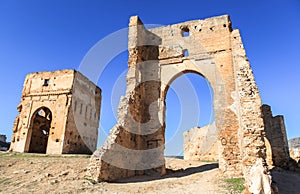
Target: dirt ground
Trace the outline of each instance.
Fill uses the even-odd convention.
[[[84,178],[85,172],[89,162],[89,156],[51,156],[26,154],[22,155],[11,155],[0,151],[0,193],[116,193],[170,193],[174,194],[191,193],[211,194],[226,193],[233,193],[227,189],[222,177],[219,172],[217,163],[194,161],[188,161],[176,158],[166,158],[167,166],[168,170],[166,175],[162,177],[155,177],[148,175],[140,176],[124,179],[114,183],[109,183],[105,182],[94,184]],[[273,178],[281,193],[300,193],[300,174],[279,170],[272,170]]]
[[[162,177],[140,176],[121,180],[116,183],[109,183],[105,182],[97,184],[93,184],[83,178],[90,159],[86,156],[47,157],[38,157],[35,155],[12,156],[8,157],[2,154],[0,161],[0,193],[175,193],[226,193],[219,183],[220,179],[218,168],[216,163],[212,163],[193,161],[185,161],[181,159],[170,158],[166,158],[168,171],[166,176]]]

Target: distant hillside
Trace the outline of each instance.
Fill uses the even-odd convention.
[[[288,142],[290,150],[291,149],[300,148],[300,137],[296,138],[294,138],[289,140]]]

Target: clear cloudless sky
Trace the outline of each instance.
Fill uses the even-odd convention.
[[[139,15],[144,24],[155,24],[166,25],[196,19],[201,19],[229,13],[234,27],[240,29],[244,45],[260,91],[263,103],[270,104],[274,115],[284,115],[287,130],[288,138],[300,137],[299,115],[300,105],[300,4],[299,0],[204,0],[171,0],[118,0],[103,1],[96,0],[0,0],[0,133],[7,135],[9,142],[11,138],[13,122],[18,113],[16,108],[20,100],[24,79],[27,73],[42,71],[51,71],[61,69],[78,69],[84,57],[96,43],[112,33],[127,27],[130,16]],[[213,120],[211,105],[210,87],[204,78],[190,74],[184,78],[180,77],[174,81],[167,95],[167,125],[166,136],[171,148],[167,148],[167,154],[178,154],[179,150],[173,147],[182,147],[182,132],[194,126],[204,126]],[[96,84],[102,89],[103,95],[100,126],[99,147],[103,142],[109,131],[116,122],[115,114],[120,96],[124,94],[128,55],[125,50],[111,60],[102,73]],[[180,86],[188,80],[195,89],[198,97],[192,99],[180,90],[186,85]],[[190,115],[198,115],[202,117],[193,120],[181,115],[182,108],[179,104],[183,102],[188,108]],[[181,126],[180,123],[188,123]]]

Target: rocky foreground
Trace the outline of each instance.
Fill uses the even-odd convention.
[[[12,154],[0,152],[0,193],[240,193],[241,191],[229,188],[224,178],[220,176],[217,164],[211,162],[189,161],[176,158],[167,158],[167,175],[163,177],[155,177],[148,175],[124,179],[114,183],[110,183],[104,182],[96,184],[84,178],[85,172],[89,162],[89,156],[52,156],[25,154]],[[273,172],[275,181],[282,193],[297,193],[300,189],[299,185],[300,181],[300,174],[291,173],[281,170],[277,170]]]

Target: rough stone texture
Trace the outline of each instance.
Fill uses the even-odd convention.
[[[242,42],[239,30],[233,30],[231,34],[232,51],[234,67],[235,74],[236,86],[238,93],[236,98],[238,98],[238,103],[235,105],[238,107],[239,123],[239,132],[238,130],[239,143],[241,147],[241,151],[240,153],[242,158],[243,172],[245,179],[246,185],[250,184],[251,175],[249,174],[251,166],[252,166],[256,163],[258,158],[266,158],[266,151],[264,139],[264,127],[261,108],[262,104],[258,89],[256,84],[254,78],[251,67],[247,58]]]
[[[16,118],[14,123],[12,140],[10,150],[18,152],[28,152],[54,154],[73,153],[90,154],[96,150],[98,133],[98,128],[100,115],[101,90],[80,73],[74,70],[63,70],[52,72],[43,72],[28,74],[25,80],[21,101],[18,107],[19,114]]]
[[[289,148],[293,149],[296,148],[300,148],[300,138],[295,138],[288,140],[288,142]]]
[[[184,159],[187,160],[200,160],[217,161],[219,158],[218,146],[217,141],[218,136],[215,125],[213,122],[212,124],[204,127],[195,127],[185,132],[184,133]]]
[[[217,142],[219,149],[219,167],[222,173],[227,176],[240,176],[244,174],[248,186],[250,181],[250,169],[261,157],[263,163],[266,156],[264,138],[264,128],[261,110],[261,100],[250,65],[246,57],[239,31],[231,29],[231,22],[228,15],[201,20],[196,20],[147,30],[137,16],[130,17],[129,27],[129,38],[128,46],[129,54],[126,96],[120,99],[118,124],[113,128],[110,136],[102,148],[94,153],[87,171],[87,178],[93,179],[97,181],[111,181],[124,177],[153,172],[164,174],[165,114],[166,107],[165,99],[169,86],[176,78],[185,73],[192,72],[205,77],[212,86],[214,93],[214,107]]]
[[[290,151],[290,157],[300,164],[300,148],[292,148],[288,151]]]
[[[300,163],[300,138],[292,138],[294,139],[290,139],[288,142],[289,146],[290,157],[296,161],[298,161],[299,165]]]
[[[264,162],[260,157],[255,164],[251,167],[250,174],[251,180],[249,185],[249,189],[250,193],[257,194],[271,194],[272,192],[271,185],[272,179],[271,181],[271,176],[266,173],[268,173],[264,165]]]
[[[267,146],[267,152],[270,153],[271,157],[272,158],[268,157],[267,158],[268,165],[271,165],[279,167],[284,167],[286,166],[288,162],[290,157],[288,143],[285,126],[283,116],[277,116],[273,117],[271,110],[271,107],[267,105],[263,105],[262,108],[263,115],[264,125],[266,136],[266,138],[269,144],[269,146]]]

